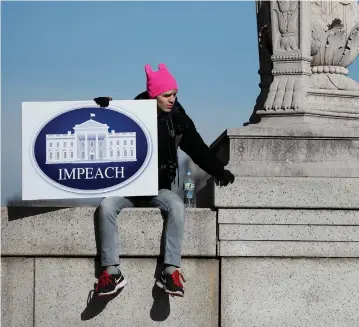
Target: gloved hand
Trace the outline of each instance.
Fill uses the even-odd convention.
[[[98,97],[93,100],[97,103],[96,104],[103,108],[107,107],[109,106],[109,102],[113,99],[110,97]]]
[[[235,177],[229,170],[224,169],[221,175],[215,178],[216,185],[223,186],[227,186],[230,182],[232,185],[233,181],[234,183]]]

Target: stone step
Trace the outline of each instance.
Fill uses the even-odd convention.
[[[218,211],[218,224],[241,224],[290,225],[304,225],[309,224],[322,225],[359,226],[359,210],[333,210],[317,209],[313,210],[309,209],[247,209],[241,208],[243,209],[222,209]]]
[[[342,178],[286,177],[244,177],[236,176],[235,182],[225,187],[215,186],[214,203],[215,207],[224,208],[286,208],[337,209],[359,209],[359,178]]]
[[[359,226],[337,226],[315,225],[249,225],[227,224],[219,224],[219,241],[225,240],[232,241],[243,240],[254,241],[258,240],[263,241],[312,241],[353,242],[359,242]]]
[[[359,258],[359,242],[311,242],[299,241],[219,241],[219,256],[222,257],[305,257],[318,258],[323,257],[330,258]]]
[[[32,208],[2,207],[1,214],[2,228],[1,255],[6,256],[95,256],[97,252],[95,232],[95,223],[97,219],[97,209],[90,207],[64,208]],[[121,256],[158,256],[160,252],[160,243],[163,221],[159,209],[153,208],[132,208],[123,210],[118,217],[120,240]],[[185,233],[183,243],[183,256],[216,256],[216,212],[209,209],[187,209],[185,219]]]

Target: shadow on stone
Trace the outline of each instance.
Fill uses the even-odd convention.
[[[98,297],[100,296],[96,296],[95,291],[96,285],[95,283],[94,288],[94,289],[90,291],[87,301],[87,306],[83,312],[81,314],[81,320],[84,321],[89,320],[95,317],[101,313],[106,307],[106,306],[109,302],[115,298],[122,292],[123,288],[121,289],[116,293],[112,295],[104,296]]]
[[[95,317],[101,313],[105,308],[108,303],[115,298],[122,292],[123,288],[122,288],[116,293],[112,295],[104,296],[97,296],[95,291],[97,285],[95,282],[93,289],[89,293],[87,300],[87,306],[81,314],[81,320],[84,321],[89,320]],[[101,257],[97,256],[94,261],[95,278],[98,279],[101,273],[103,268],[101,266],[100,258]]]
[[[94,213],[94,229],[96,248],[96,258],[98,259],[100,256],[101,250],[100,252],[101,247],[99,233],[99,208],[97,207]]]
[[[8,220],[11,221],[24,218],[33,216],[50,212],[57,211],[65,209],[64,207],[23,207],[13,206],[9,206],[7,207],[8,211]]]
[[[152,290],[153,303],[152,307],[150,311],[150,316],[153,321],[165,321],[169,317],[170,313],[170,307],[169,294],[165,293],[163,289],[159,288],[155,283]],[[157,263],[154,276],[155,280],[159,279],[163,268],[163,257],[159,257],[157,260]]]

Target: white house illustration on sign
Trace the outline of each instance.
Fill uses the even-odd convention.
[[[136,150],[136,132],[116,133],[113,129],[110,133],[108,132],[109,126],[101,123],[92,119],[96,115],[91,112],[90,119],[80,124],[73,127],[74,133],[68,130],[67,134],[46,134],[46,164],[53,164],[101,162],[116,161],[116,162],[137,161]]]

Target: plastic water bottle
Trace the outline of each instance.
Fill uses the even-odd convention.
[[[186,173],[186,176],[183,184],[184,194],[184,202],[185,208],[195,208],[195,184],[191,177],[191,172],[189,169]]]

